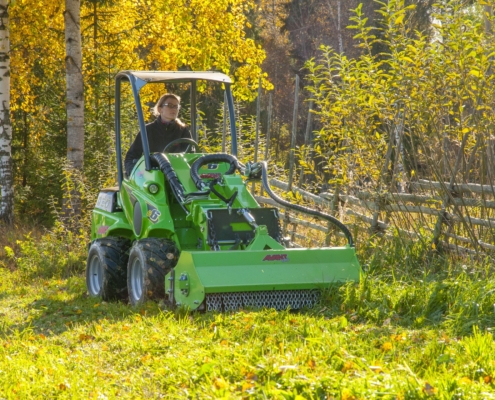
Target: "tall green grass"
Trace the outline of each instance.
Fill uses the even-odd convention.
[[[360,284],[348,283],[326,291],[320,304],[313,309],[300,311],[246,310],[234,313],[190,313],[184,310],[170,311],[153,302],[135,310],[125,303],[107,303],[87,297],[84,279],[80,271],[69,277],[61,270],[46,274],[0,268],[0,398],[14,399],[47,398],[175,398],[358,399],[455,399],[487,399],[495,397],[495,347],[493,336],[495,325],[495,284],[490,263],[465,259],[450,259],[418,244],[405,245],[398,240],[387,245],[372,239],[358,250],[364,269]],[[23,253],[23,246],[17,256],[26,259],[33,250]],[[78,257],[83,257],[85,251],[82,245]]]

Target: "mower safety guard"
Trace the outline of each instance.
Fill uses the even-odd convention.
[[[165,283],[166,294],[173,294],[175,305],[182,306],[194,310],[202,305],[207,294],[266,291],[324,289],[337,282],[359,281],[360,273],[360,267],[353,247],[342,247],[310,249],[256,250],[208,252],[194,251],[183,251],[179,261],[173,272],[168,274]]]

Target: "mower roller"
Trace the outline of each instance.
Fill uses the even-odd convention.
[[[269,189],[266,162],[241,164],[237,158],[237,140],[233,98],[231,92],[231,79],[219,72],[123,71],[116,75],[115,122],[118,186],[101,190],[92,217],[92,228],[87,263],[86,278],[89,295],[105,299],[128,299],[133,306],[149,300],[163,300],[171,307],[183,306],[191,310],[210,311],[226,311],[249,307],[265,307],[279,309],[311,307],[319,301],[321,292],[337,282],[359,281],[360,270],[351,233],[340,221],[327,214],[285,201]],[[144,153],[129,175],[125,177],[122,163],[121,124],[121,84],[130,84],[140,133],[146,132],[140,96],[141,89],[148,84],[188,84],[190,89],[191,130],[193,138],[197,140],[196,117],[197,81],[223,84],[230,119],[231,153],[198,154],[199,145],[192,139],[179,139],[171,143],[160,153],[150,154],[146,134],[141,135]],[[261,181],[267,193],[281,206],[325,219],[342,231],[347,239],[346,246],[323,248],[292,248],[283,237],[277,208],[262,208],[247,188],[247,182]],[[179,142],[188,147],[184,153],[169,153],[168,149]]]

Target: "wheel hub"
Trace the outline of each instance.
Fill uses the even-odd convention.
[[[130,281],[131,287],[131,294],[134,300],[138,301],[142,298],[143,292],[143,275],[142,266],[140,260],[136,258],[133,262],[131,266],[131,283]]]
[[[89,289],[92,295],[99,295],[103,282],[103,267],[98,256],[96,255],[92,257],[90,262],[89,273]]]

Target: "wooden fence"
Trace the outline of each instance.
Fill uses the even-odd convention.
[[[290,134],[291,142],[288,160],[288,182],[271,179],[271,185],[286,193],[292,192],[295,197],[338,218],[350,228],[358,243],[368,239],[372,235],[378,235],[384,238],[400,237],[409,240],[420,240],[430,244],[432,248],[440,248],[454,251],[460,254],[491,254],[495,249],[495,187],[485,183],[495,181],[495,138],[484,131],[465,131],[461,139],[443,132],[442,137],[433,136],[437,140],[431,140],[430,136],[415,138],[419,141],[424,141],[421,153],[412,148],[407,152],[404,146],[404,137],[412,133],[406,122],[408,117],[406,110],[398,107],[394,125],[390,127],[387,147],[383,154],[383,165],[372,185],[383,189],[377,191],[370,187],[359,188],[339,187],[336,191],[315,195],[293,185],[299,181],[300,187],[304,185],[305,171],[301,165],[297,166],[296,147],[299,86],[299,76],[295,76],[294,109],[292,127]],[[339,234],[332,225],[284,208],[263,195],[261,190],[261,196],[257,196],[258,203],[279,207],[283,223],[284,235],[289,236],[293,245],[328,245],[340,242]],[[313,102],[309,102],[304,144],[312,149],[312,116]],[[272,101],[270,94],[264,154],[264,159],[269,160]],[[255,162],[259,151],[261,88],[260,82],[257,100]],[[305,157],[304,164],[314,163],[311,154],[301,154],[297,157]],[[405,165],[412,162],[407,156],[414,159],[414,170],[407,172]],[[475,180],[480,183],[455,184],[455,181]],[[399,184],[403,188],[407,186],[408,193],[394,191]],[[431,177],[449,182],[437,182],[424,179],[412,179]],[[318,235],[308,235],[314,231]]]
[[[302,198],[305,203],[338,217],[343,222],[362,239],[372,234],[392,239],[394,234],[412,240],[429,240],[433,246],[437,246],[463,254],[472,254],[489,253],[495,250],[495,191],[492,185],[464,184],[451,186],[447,183],[420,180],[409,185],[412,193],[375,193],[369,190],[355,191],[353,195],[327,192],[316,195],[293,186],[292,191],[296,197]],[[342,236],[331,226],[322,221],[318,222],[299,213],[284,209],[268,197],[256,196],[257,201],[262,204],[279,207],[283,223],[284,235],[289,236],[292,244],[297,247],[301,241],[315,245],[324,245],[321,241],[309,238],[307,232],[312,230],[320,233],[325,245],[330,245],[333,235]],[[289,184],[276,179],[271,179],[269,184],[285,192],[289,192]]]

